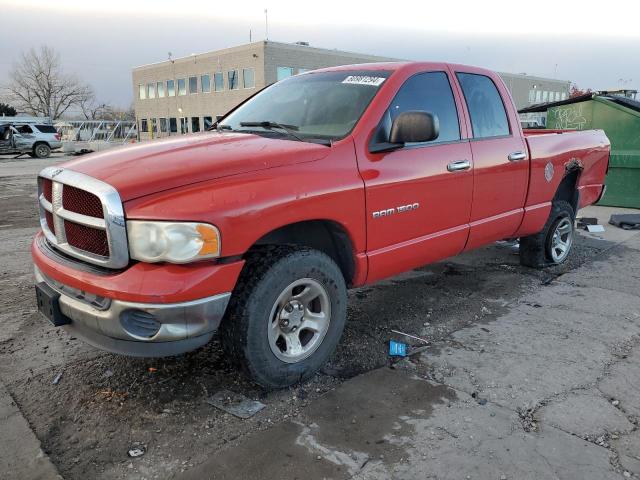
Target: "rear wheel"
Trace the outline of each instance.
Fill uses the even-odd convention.
[[[45,143],[39,143],[34,146],[33,151],[34,156],[38,158],[46,158],[50,156],[51,152],[50,146]]]
[[[271,246],[258,249],[249,255],[220,330],[223,345],[228,355],[249,374],[254,381],[266,388],[282,388],[307,379],[319,370],[334,350],[342,334],[346,317],[346,286],[340,269],[332,259],[323,253],[313,249],[284,246]]]
[[[574,224],[575,214],[572,207],[568,202],[560,200],[553,203],[550,215],[542,231],[535,235],[520,238],[520,264],[535,268],[541,268],[547,266],[561,264],[568,258],[574,239]]]

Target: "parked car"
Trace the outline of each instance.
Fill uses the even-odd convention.
[[[609,141],[601,130],[523,134],[513,100],[499,75],[485,69],[440,63],[386,63],[328,68],[288,78],[257,93],[217,122],[213,131],[98,153],[42,170],[38,181],[41,229],[32,245],[39,310],[53,323],[103,349],[128,355],[157,356],[180,354],[206,344],[217,329],[226,352],[260,385],[280,388],[307,379],[319,369],[334,350],[345,326],[348,290],[506,238],[520,238],[521,264],[538,268],[565,262],[573,244],[575,212],[601,198],[609,159]]]
[[[62,144],[60,135],[57,131],[54,126],[42,124],[26,124],[24,125],[15,126],[14,136],[16,145],[20,147],[20,151],[27,153],[32,157],[43,158],[50,157],[51,151],[62,148]]]

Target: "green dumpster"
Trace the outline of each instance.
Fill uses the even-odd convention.
[[[611,156],[609,170],[606,180],[607,190],[599,204],[612,206],[640,208],[640,103],[623,97],[595,95],[582,101],[549,107],[547,114],[547,129],[603,129],[611,142]]]

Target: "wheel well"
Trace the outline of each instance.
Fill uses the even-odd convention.
[[[341,270],[347,285],[351,285],[355,272],[354,250],[350,237],[344,228],[336,222],[325,220],[310,220],[287,225],[272,231],[260,238],[254,245],[289,245],[304,246],[316,249],[326,254],[334,260]]]
[[[49,146],[48,142],[47,142],[43,140],[39,140],[34,143],[32,148],[34,149],[39,145],[44,144],[48,146],[50,149],[50,144]]]
[[[569,203],[572,207],[575,215],[577,212],[579,201],[579,192],[577,188],[578,179],[581,172],[580,168],[576,167],[571,169],[567,168],[567,172],[559,185],[553,200],[563,200]]]

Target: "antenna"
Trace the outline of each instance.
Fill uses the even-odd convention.
[[[268,31],[268,13],[267,9],[264,10],[265,18],[265,38],[267,41],[269,36]]]

